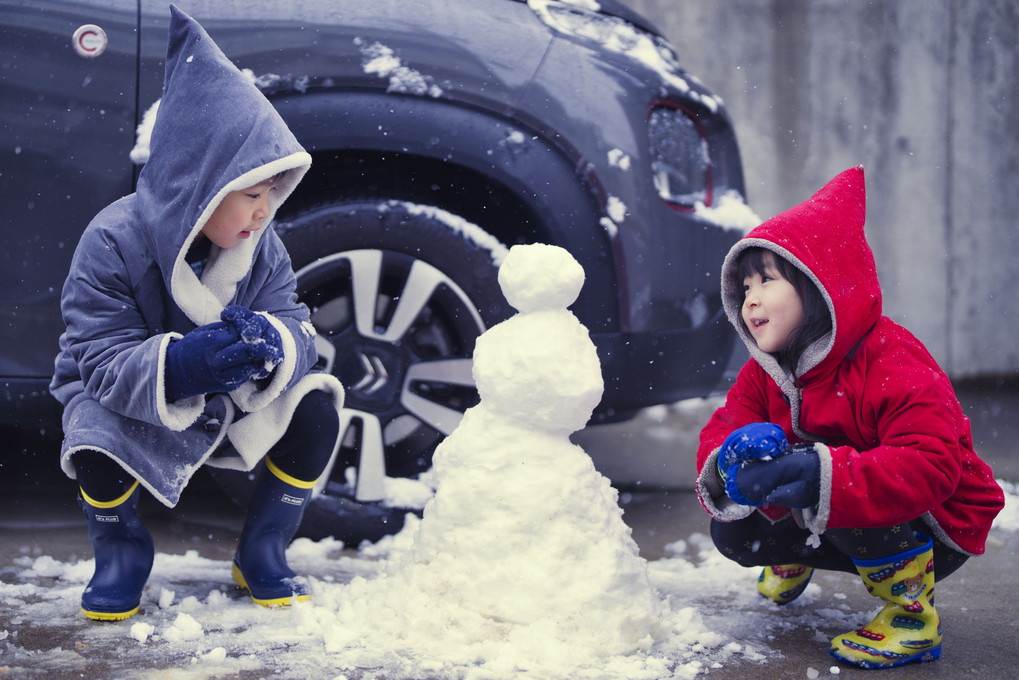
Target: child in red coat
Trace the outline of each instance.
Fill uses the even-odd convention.
[[[723,300],[728,316],[752,354],[721,406],[702,430],[697,460],[699,498],[712,517],[711,534],[721,553],[745,566],[765,566],[757,585],[761,594],[783,605],[802,593],[816,568],[858,573],[871,593],[887,602],[877,617],[863,628],[834,638],[829,652],[838,659],[866,668],[890,667],[940,657],[942,635],[933,597],[935,580],[953,573],[972,555],[982,554],[991,522],[1004,504],[1003,494],[990,469],[974,452],[969,424],[947,376],[915,336],[883,315],[874,259],[864,234],[865,198],[863,169],[858,167],[842,172],[809,200],[764,222],[733,246],[723,265]]]

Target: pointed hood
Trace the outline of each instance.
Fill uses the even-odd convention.
[[[274,108],[248,77],[232,64],[196,21],[172,5],[163,91],[151,135],[151,156],[139,175],[137,194],[139,215],[165,283],[175,303],[197,326],[217,320],[222,309],[234,296],[239,282],[247,275],[265,228],[228,250],[214,247],[200,282],[185,260],[185,254],[215,209],[229,192],[249,188],[283,171],[288,171],[272,193],[266,227],[310,166],[311,160]]]
[[[809,380],[811,371],[820,374],[837,365],[881,316],[881,295],[874,258],[865,236],[866,199],[863,167],[858,165],[839,174],[808,200],[765,221],[733,246],[723,263],[722,276],[723,303],[727,314],[754,358],[782,386],[790,380],[773,356],[760,350],[740,322],[744,294],[742,281],[737,280],[736,260],[741,252],[752,247],[764,248],[787,260],[808,276],[820,290],[832,317],[832,332],[808,347],[799,361],[796,376],[801,380]]]

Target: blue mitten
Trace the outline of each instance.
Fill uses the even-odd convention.
[[[171,342],[167,347],[164,375],[166,397],[169,402],[200,394],[231,391],[250,378],[257,367],[255,354],[241,338],[235,327],[221,321],[195,328],[181,338]]]
[[[733,431],[726,439],[720,448],[717,460],[718,469],[723,479],[727,479],[731,475],[734,468],[746,462],[779,457],[788,451],[789,445],[783,430],[776,424],[768,422],[748,424]]]
[[[726,494],[736,503],[755,506],[772,504],[790,508],[807,508],[816,505],[819,500],[820,474],[820,463],[817,453],[810,449],[796,449],[792,453],[767,461],[750,462],[733,468],[726,480]]]
[[[232,305],[225,308],[221,314],[222,321],[233,326],[239,334],[241,339],[252,348],[260,359],[259,370],[252,376],[257,379],[262,379],[268,377],[274,368],[283,361],[284,357],[282,339],[279,333],[265,316],[256,313],[245,307],[238,305]]]

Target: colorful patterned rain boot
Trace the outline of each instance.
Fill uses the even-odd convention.
[[[86,617],[96,620],[115,621],[128,618],[138,612],[142,592],[152,567],[154,556],[154,548],[151,536],[137,518],[137,507],[140,493],[137,480],[128,491],[118,499],[108,502],[95,501],[81,491],[80,503],[88,521],[88,534],[95,553],[95,573],[84,591],[81,601],[81,608]]]
[[[264,606],[290,605],[293,600],[302,601],[309,599],[309,588],[300,582],[286,563],[285,550],[297,531],[315,482],[305,482],[289,476],[266,458],[265,467],[259,474],[233,563],[232,574],[235,581],[249,592],[254,602]]]
[[[924,662],[936,660],[941,656],[942,633],[939,616],[934,606],[933,544],[930,538],[918,534],[918,538],[926,541],[923,545],[891,557],[869,560],[853,560],[870,594],[885,600],[887,604],[872,621],[859,630],[838,636],[832,640],[829,652],[836,658],[859,667],[871,669],[895,667],[915,661]]]
[[[761,595],[780,605],[788,604],[801,595],[809,583],[814,572],[813,568],[795,564],[778,565],[766,566],[762,571],[758,580],[758,590]]]

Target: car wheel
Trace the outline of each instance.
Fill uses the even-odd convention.
[[[405,515],[421,504],[403,502],[399,488],[420,494],[425,485],[395,485],[393,478],[413,479],[430,469],[433,448],[458,425],[464,411],[479,401],[470,368],[475,340],[485,329],[511,315],[497,282],[498,264],[506,249],[475,226],[440,209],[395,201],[365,201],[329,204],[302,212],[276,226],[293,259],[299,297],[309,308],[318,333],[319,368],[338,376],[346,391],[340,444],[304,516],[300,535],[316,538],[332,536],[354,546],[363,540],[375,541],[402,528]],[[250,496],[254,475],[217,470],[212,474],[231,497],[243,504]]]

